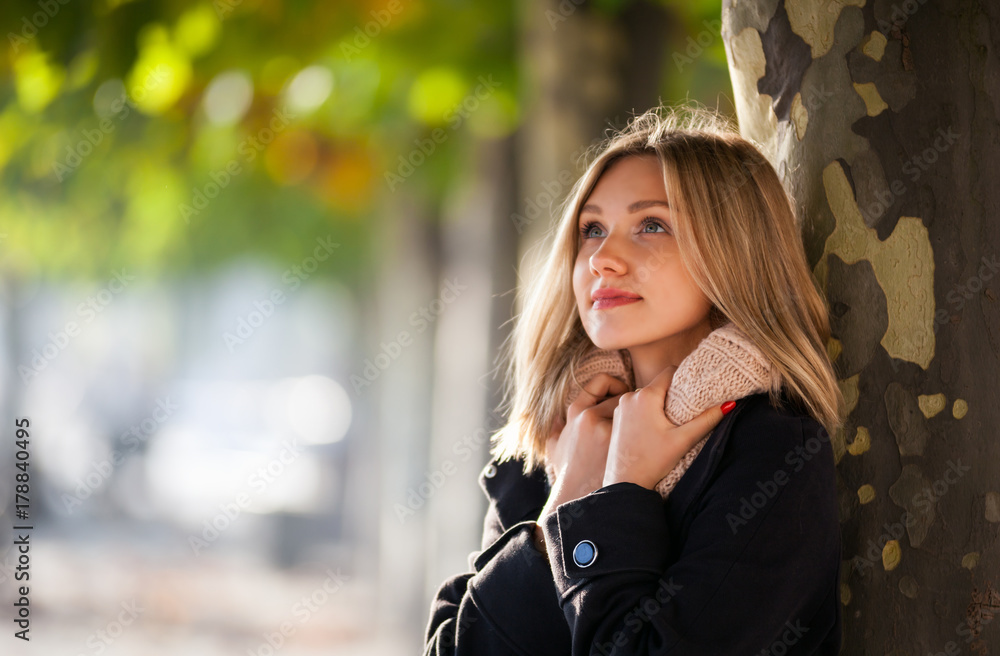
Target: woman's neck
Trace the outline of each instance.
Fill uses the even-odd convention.
[[[713,329],[707,319],[691,329],[654,342],[628,348],[631,359],[633,373],[635,378],[635,384],[637,388],[645,386],[664,370],[668,367],[678,367],[681,363]]]

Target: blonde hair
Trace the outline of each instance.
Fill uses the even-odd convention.
[[[553,240],[538,275],[521,287],[522,308],[503,347],[507,364],[501,408],[510,407],[509,421],[492,437],[491,453],[501,461],[523,456],[525,474],[543,463],[546,440],[564,406],[577,363],[594,346],[583,328],[572,287],[573,268],[579,251],[577,222],[581,208],[604,171],[622,156],[655,155],[661,166],[668,203],[687,219],[676,222],[675,234],[682,262],[699,288],[712,303],[713,327],[730,320],[748,336],[781,374],[768,397],[777,408],[782,390],[832,435],[841,427],[845,404],[825,345],[830,336],[828,308],[808,266],[794,209],[777,173],[755,144],[740,135],[730,121],[701,105],[677,107],[657,106],[638,116],[584,153],[598,152],[558,208],[561,219],[546,232],[546,241]],[[632,362],[623,348],[626,364]]]

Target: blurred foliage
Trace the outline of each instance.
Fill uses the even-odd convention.
[[[4,268],[26,275],[99,276],[122,266],[141,273],[206,269],[242,254],[272,258],[281,268],[304,257],[317,237],[329,235],[344,246],[323,273],[353,281],[371,272],[370,222],[396,192],[419,202],[435,203],[463,170],[464,145],[471,138],[502,137],[517,129],[523,115],[518,88],[518,6],[511,2],[440,0],[214,0],[203,2],[172,0],[4,0],[0,23],[7,44],[0,62],[0,251]],[[663,1],[679,18],[665,65],[664,100],[682,99],[687,93],[714,105],[719,89],[730,92],[724,51],[717,31],[703,52],[679,67],[674,58],[707,21],[718,20],[719,1]],[[631,3],[627,0],[594,0],[590,9],[613,16]]]

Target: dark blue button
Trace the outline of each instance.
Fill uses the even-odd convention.
[[[581,540],[575,547],[573,551],[573,559],[577,566],[582,567],[586,567],[592,564],[596,559],[597,553],[597,549],[593,542],[586,540]]]

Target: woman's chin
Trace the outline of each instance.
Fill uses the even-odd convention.
[[[604,350],[613,350],[626,349],[633,345],[631,341],[620,337],[615,337],[604,335],[600,335],[595,338],[592,335],[591,340],[597,348]]]

